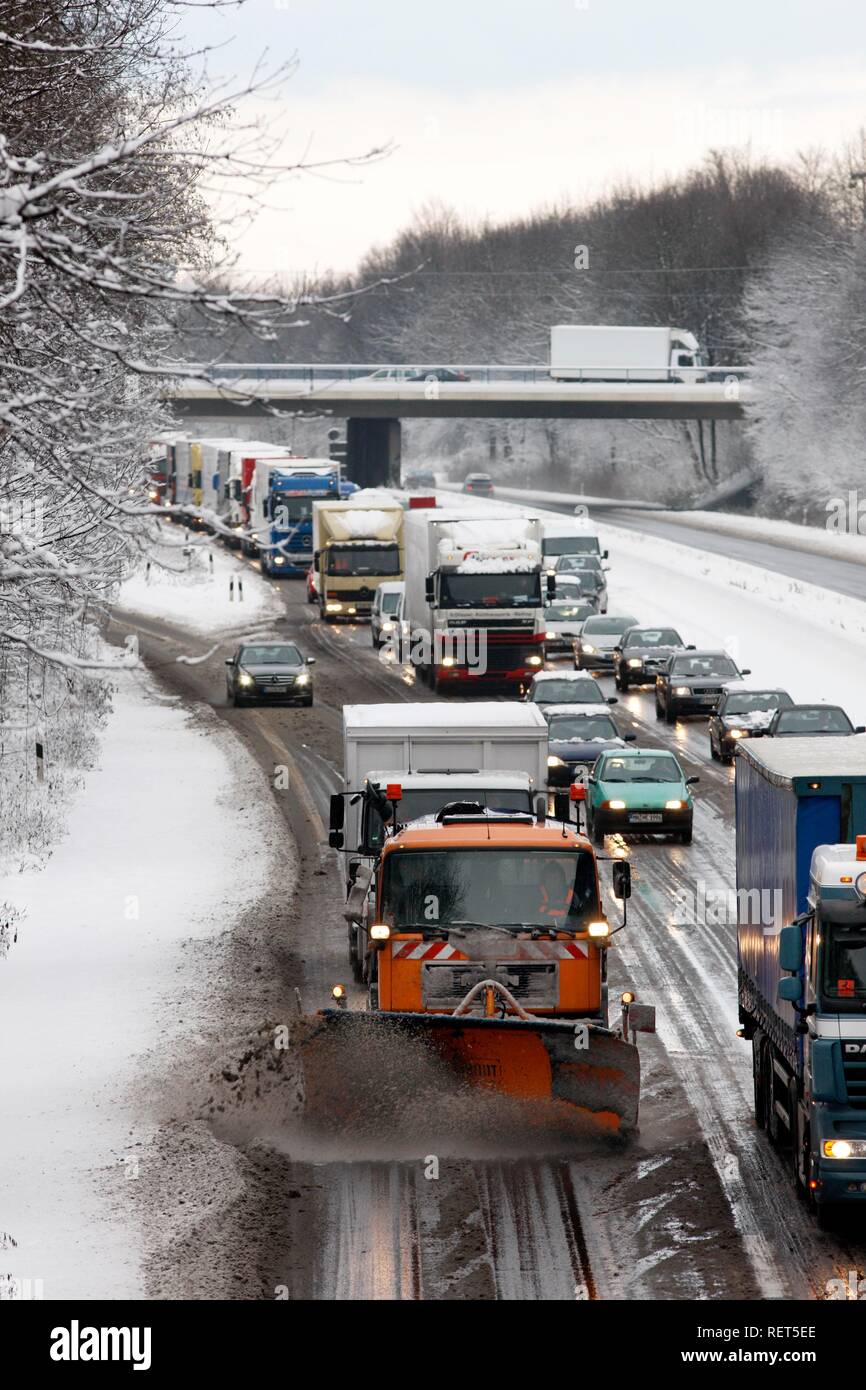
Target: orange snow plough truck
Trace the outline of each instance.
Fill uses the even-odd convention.
[[[613,930],[602,912],[596,855],[589,841],[570,825],[521,814],[496,814],[470,802],[445,807],[438,815],[400,827],[386,840],[373,876],[365,924],[371,1009],[376,1017],[406,1033],[425,1038],[441,1060],[462,1079],[531,1101],[546,1101],[573,1119],[574,1112],[606,1131],[625,1134],[637,1127],[641,1067],[634,1032],[654,1028],[654,1011],[623,995],[620,1030],[607,1026],[607,954]],[[630,865],[614,860],[614,894],[625,903],[630,893]],[[346,1021],[359,1015],[343,1012]]]

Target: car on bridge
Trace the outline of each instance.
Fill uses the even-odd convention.
[[[656,676],[655,693],[656,717],[672,725],[681,714],[711,714],[717,707],[726,686],[738,682],[751,672],[747,669],[740,670],[727,652],[719,650],[688,650],[681,653],[674,653]]]
[[[494,495],[494,486],[490,475],[485,473],[468,474],[464,482],[463,493],[489,497]]]
[[[775,712],[767,730],[766,737],[801,737],[806,738],[832,736],[848,736],[866,732],[863,726],[855,727],[842,707],[820,704],[791,704]]]
[[[594,677],[580,672],[566,671],[541,671],[534,676],[525,697],[525,701],[545,706],[550,704],[563,705],[613,705],[618,703],[617,697],[606,697],[602,688]]]
[[[446,383],[456,383],[467,382],[471,381],[471,376],[461,369],[446,367],[430,367],[411,370],[404,380],[410,383],[421,383],[433,380]]]
[[[687,649],[677,630],[669,627],[634,627],[625,632],[613,653],[613,664],[615,684],[618,690],[626,692],[630,686],[654,683],[657,673],[674,651]]]
[[[691,843],[694,805],[689,788],[700,780],[696,777],[687,777],[674,754],[664,749],[649,748],[606,751],[600,754],[587,781],[586,794],[588,833],[596,844],[602,844],[605,833],[671,835],[687,844]]]
[[[313,705],[313,682],[309,667],[315,663],[315,657],[304,658],[295,643],[276,637],[272,639],[258,638],[241,643],[231,658],[226,660],[227,699],[236,707],[250,703],[291,702],[309,706]]]
[[[780,709],[793,706],[793,700],[788,692],[780,688],[748,690],[741,687],[735,687],[724,692],[717,708],[710,716],[708,729],[711,757],[726,764],[732,763],[738,745],[742,740],[765,736],[775,713]]]
[[[614,662],[614,651],[626,630],[639,624],[633,615],[596,614],[584,622],[580,634],[573,644],[574,669],[579,670],[612,670]]]
[[[602,752],[610,749],[625,748],[626,744],[635,741],[635,734],[621,735],[606,703],[576,707],[572,705],[546,705],[542,711],[548,723],[549,738],[548,771],[548,786],[552,788],[570,787],[576,777],[594,764]]]

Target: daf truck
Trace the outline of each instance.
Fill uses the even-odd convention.
[[[404,508],[385,494],[366,494],[363,490],[346,500],[313,503],[313,565],[316,571],[316,589],[321,617],[325,622],[369,620],[376,590],[380,582],[402,580],[404,563]]]
[[[866,1205],[866,736],[844,738],[793,738],[741,744],[735,762],[739,991],[740,1034],[752,1044],[755,1119],[774,1146],[786,1151],[794,1181],[815,1207],[821,1225],[829,1224],[842,1204]]]

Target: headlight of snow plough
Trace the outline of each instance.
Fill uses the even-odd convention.
[[[610,934],[610,929],[608,921],[599,920],[588,924],[588,933],[591,938],[607,938]]]

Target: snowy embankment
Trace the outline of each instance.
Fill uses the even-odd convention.
[[[828,528],[811,527],[787,521],[710,511],[673,511],[660,508],[654,504],[588,497],[584,495],[510,488],[496,486],[496,497],[525,506],[563,505],[587,507],[590,513],[619,509],[652,511],[653,519],[741,539],[758,541],[821,556],[866,565],[866,514],[862,522],[865,534],[857,534],[857,500],[844,492],[827,501]]]
[[[67,832],[44,871],[0,877],[0,897],[23,911],[17,941],[0,964],[0,1054],[4,1059],[0,1171],[0,1298],[28,1291],[49,1299],[143,1297],[143,1256],[154,1231],[142,1229],[135,1191],[140,1161],[157,1126],[162,1077],[185,1062],[219,1028],[212,978],[220,976],[234,921],[260,898],[277,871],[284,882],[291,869],[278,854],[283,835],[263,778],[215,718],[168,702],[141,672],[123,678],[103,738],[100,768],[88,774],[70,812]]]
[[[218,541],[196,536],[186,545],[181,532],[168,536],[164,544],[154,549],[149,571],[145,564],[120,587],[116,600],[119,609],[167,621],[199,633],[215,632],[248,624],[254,626],[278,617],[284,612],[277,585],[269,582]]]
[[[609,611],[632,614],[641,622],[677,626],[686,642],[701,646],[724,647],[750,671],[749,685],[785,686],[797,701],[819,700],[843,705],[856,724],[866,724],[866,695],[861,674],[866,655],[866,603],[750,564],[600,521],[597,526],[604,546],[610,550]],[[540,506],[518,506],[497,498],[485,502],[460,496],[447,503],[485,516],[506,508],[523,514],[546,515]],[[562,512],[549,514],[561,522]]]

